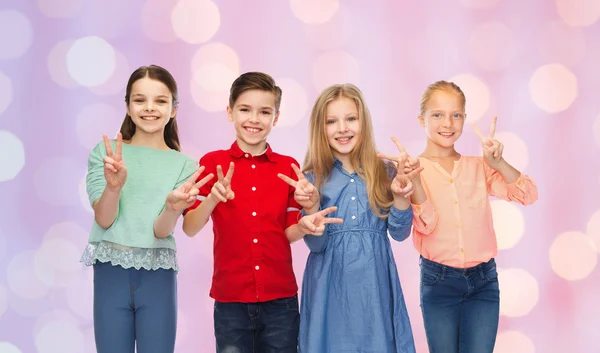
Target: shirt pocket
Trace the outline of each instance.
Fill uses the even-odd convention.
[[[487,196],[487,186],[484,180],[468,180],[463,183],[463,194],[466,204],[469,208],[476,209],[480,210],[486,208]]]

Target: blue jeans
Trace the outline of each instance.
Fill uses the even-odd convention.
[[[137,344],[137,353],[165,353],[174,352],[177,316],[177,306],[176,275],[175,271],[162,269],[150,271],[142,269],[138,270],[133,268],[125,269],[120,266],[114,266],[110,263],[99,263],[94,264],[94,328],[97,353],[133,353]]]
[[[492,353],[494,348],[498,326],[499,316],[499,290],[495,259],[470,268],[462,269],[445,266],[421,257],[421,306],[429,349],[431,353]]]
[[[214,319],[217,353],[297,353],[299,322],[300,318],[297,295],[291,297],[256,303],[227,303],[215,301],[214,308]]]

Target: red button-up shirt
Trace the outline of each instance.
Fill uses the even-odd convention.
[[[214,240],[214,271],[210,296],[220,302],[261,302],[295,295],[298,289],[292,265],[291,247],[285,233],[286,228],[298,222],[301,207],[294,199],[294,189],[277,177],[278,172],[298,180],[290,164],[299,165],[294,158],[274,153],[269,146],[263,155],[254,156],[241,150],[235,141],[230,149],[210,152],[200,159],[200,165],[206,167],[199,179],[212,172],[216,176],[203,186],[196,202],[188,211],[195,208],[209,195],[214,184],[217,180],[216,166],[220,164],[223,169],[223,175],[227,173],[230,162],[234,161],[235,167],[231,182],[231,188],[235,195],[235,199],[219,203],[212,213]]]

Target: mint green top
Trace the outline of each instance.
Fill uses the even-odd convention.
[[[176,243],[172,234],[163,239],[154,237],[154,222],[163,210],[168,193],[183,184],[198,168],[197,161],[175,150],[161,150],[139,146],[133,146],[123,143],[122,153],[127,172],[126,182],[121,190],[117,215],[113,224],[107,229],[102,228],[94,221],[89,238],[89,244],[81,260],[90,266],[97,261],[108,262],[127,268],[131,267],[151,269],[164,268],[177,270],[175,255]],[[91,151],[88,162],[87,191],[91,205],[100,198],[106,186],[103,158],[107,155],[102,141]],[[115,140],[111,142],[115,151]]]

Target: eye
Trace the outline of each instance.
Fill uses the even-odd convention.
[[[346,120],[350,121],[354,121],[359,120],[355,117],[350,117]]]
[[[335,120],[333,119],[328,119],[327,121],[326,119],[326,124],[331,124],[335,123]]]

